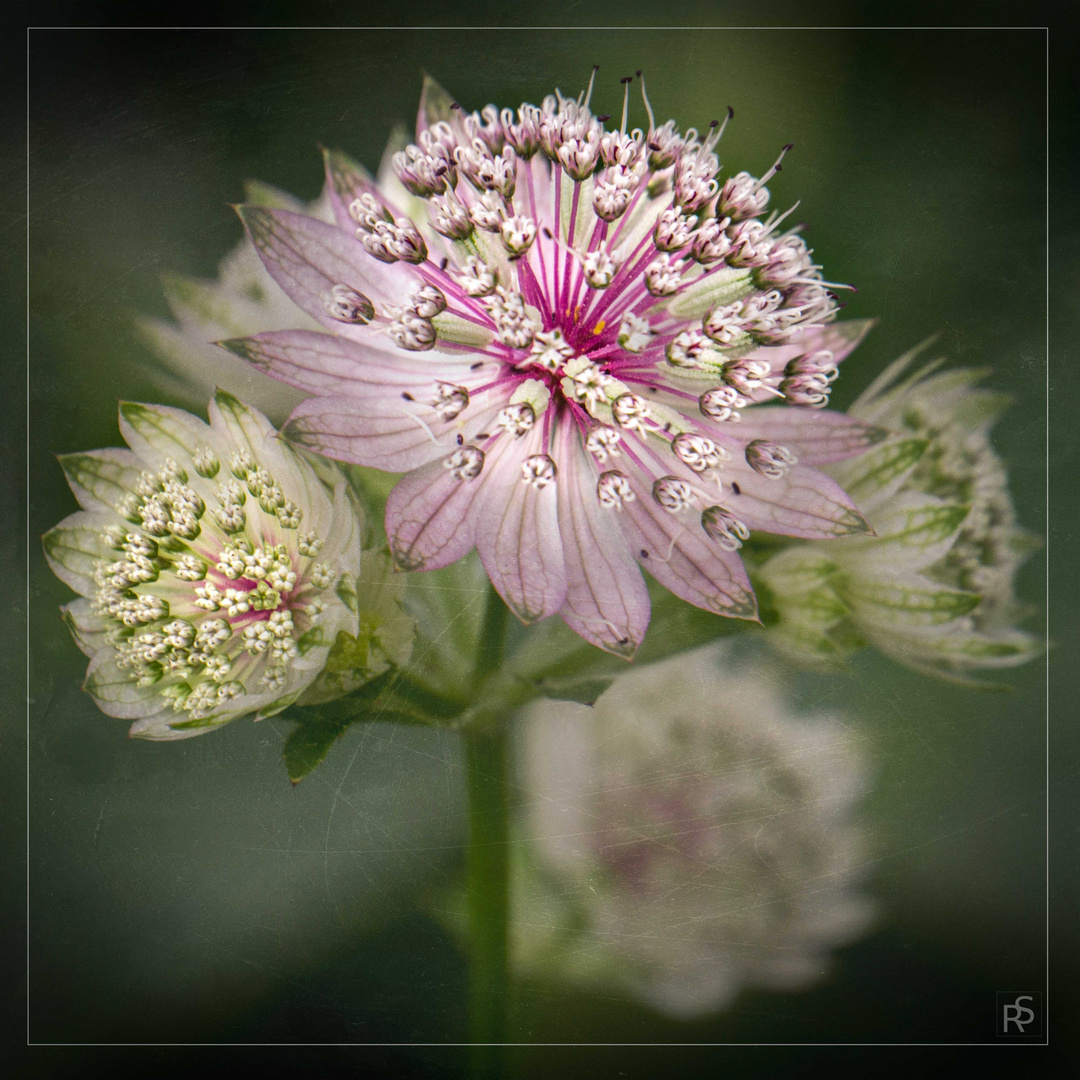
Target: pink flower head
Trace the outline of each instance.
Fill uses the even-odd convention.
[[[405,474],[387,501],[386,528],[396,565],[411,570],[443,568],[476,547],[493,584],[514,612],[528,623],[557,613],[590,643],[631,656],[649,625],[649,598],[639,565],[680,598],[718,614],[755,619],[756,601],[737,550],[753,530],[817,539],[867,531],[867,524],[837,483],[813,467],[858,453],[883,433],[837,413],[822,411],[839,363],[866,333],[867,322],[832,324],[837,305],[798,230],[781,228],[784,215],[764,217],[772,168],[760,181],[743,172],[722,183],[713,151],[723,126],[680,134],[671,122],[643,129],[613,128],[589,111],[589,95],[467,115],[430,82],[421,105],[416,143],[394,154],[377,183],[339,155],[327,154],[327,184],[336,224],[295,213],[247,205],[239,211],[265,266],[295,302],[329,332],[279,331],[223,343],[273,376],[312,395],[291,414],[287,437],[332,458]]]

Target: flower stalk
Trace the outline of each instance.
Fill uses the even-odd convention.
[[[467,911],[469,943],[468,1031],[472,1049],[472,1072],[475,1077],[492,1080],[504,1074],[509,979],[508,964],[509,868],[508,742],[505,724],[501,722],[464,733],[467,780],[469,831],[467,858]],[[496,591],[490,586],[473,675],[473,691],[478,690],[484,679],[499,667],[504,651],[508,609]]]

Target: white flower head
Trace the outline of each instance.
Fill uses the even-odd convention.
[[[865,785],[865,767],[849,725],[826,716],[795,715],[766,669],[734,662],[732,651],[710,647],[619,676],[592,708],[557,701],[532,706],[523,727],[522,830],[524,853],[516,880],[514,954],[525,969],[599,990],[621,989],[666,1014],[688,1019],[719,1010],[743,988],[799,989],[821,978],[832,949],[858,937],[868,926],[872,905],[859,891],[866,846],[852,814]]]
[[[797,544],[764,562],[759,574],[774,596],[780,619],[770,632],[775,645],[802,663],[832,662],[869,643],[901,662],[920,671],[962,681],[965,672],[1021,665],[1040,651],[1035,637],[1017,626],[1022,613],[1012,591],[1016,570],[1035,545],[1031,536],[1017,525],[1004,466],[992,447],[988,430],[1007,403],[1007,398],[974,385],[981,373],[968,368],[934,372],[935,364],[902,379],[914,351],[890,367],[851,408],[851,415],[895,434],[860,456],[830,467],[837,479],[857,497],[877,535],[830,545]]]
[[[64,609],[79,646],[92,658],[85,687],[105,713],[133,721],[130,734],[160,741],[197,735],[243,715],[267,716],[322,692],[316,684],[340,632],[355,635],[359,629],[356,579],[360,566],[361,517],[336,466],[319,467],[337,478],[335,490],[322,482],[309,461],[284,443],[262,415],[221,390],[210,404],[210,424],[178,409],[130,403],[121,404],[120,427],[130,449],[67,455],[61,462],[82,509],[45,535],[44,544],[51,567],[82,596]],[[244,479],[220,480],[219,461],[244,471]]]

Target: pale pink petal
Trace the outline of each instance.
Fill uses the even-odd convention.
[[[97,589],[94,574],[103,558],[112,563],[119,554],[108,549],[102,538],[103,530],[118,521],[112,513],[80,511],[67,517],[42,537],[46,560],[56,576],[74,590],[84,596],[93,596]]]
[[[446,122],[450,124],[458,138],[467,146],[468,141],[462,121],[464,114],[448,91],[429,75],[425,74],[423,80],[416,127],[417,137],[438,122]]]
[[[362,194],[370,194],[379,199],[380,195],[373,179],[366,169],[341,152],[323,149],[326,184],[324,189],[338,228],[352,232],[356,227],[356,223],[349,213],[348,205]]]
[[[522,466],[528,456],[543,453],[542,429],[539,424],[529,435],[515,440],[508,436],[501,436],[489,454],[485,466],[485,489],[484,500],[475,520],[477,550],[495,588],[518,617],[526,624],[557,613],[567,597],[567,579],[558,516],[558,485],[566,480],[563,475],[539,489],[522,480]]]
[[[435,350],[421,354],[396,349],[384,338],[360,342],[334,335],[302,330],[286,330],[226,340],[218,344],[268,374],[296,388],[318,395],[348,395],[362,398],[366,401],[400,399],[403,391],[421,399],[430,396],[439,381],[471,388],[490,382],[495,365],[489,362],[478,365],[480,358],[473,355],[453,356]]]
[[[442,420],[434,408],[423,402],[402,400],[400,394],[388,401],[369,401],[359,397],[316,397],[302,402],[292,413],[282,432],[291,441],[329,457],[392,472],[406,472],[437,459],[441,461],[456,449],[458,437],[467,442],[490,426],[501,402],[482,408],[473,407],[465,416],[455,420]]]
[[[742,460],[725,463],[723,474],[723,490],[716,500],[752,530],[802,538],[817,539],[872,532],[870,525],[837,482],[815,469],[796,464],[785,476],[777,478],[761,476]]]
[[[788,363],[797,357],[821,351],[831,351],[833,364],[839,364],[856,348],[875,323],[873,319],[861,319],[828,324],[819,330],[807,332],[789,344],[773,346],[763,346],[747,354],[748,359],[768,361],[773,372],[781,372]],[[758,400],[769,401],[769,397],[759,397]]]
[[[624,504],[619,512],[620,524],[636,559],[660,584],[679,597],[698,607],[723,615],[751,619],[757,619],[757,605],[747,574],[737,553],[725,551],[709,540],[697,522],[676,517],[656,503],[652,496],[652,477],[634,468],[627,475],[636,499]]]
[[[579,435],[571,430],[562,443],[561,459],[566,461],[559,489],[559,520],[566,564],[567,596],[561,614],[565,622],[582,637],[601,648],[621,656],[631,657],[641,642],[649,624],[650,602],[647,588],[613,511],[599,506],[596,487],[599,471],[581,446]]]
[[[465,556],[474,546],[473,514],[478,500],[483,494],[484,475],[471,479],[457,479],[440,459],[415,470],[401,479],[391,492],[386,505],[385,527],[396,564],[402,569],[439,569]]]
[[[738,435],[743,444],[758,439],[778,443],[792,450],[803,465],[820,465],[856,456],[888,436],[887,431],[835,411],[788,406],[764,406],[744,409],[738,427]],[[726,445],[730,445],[730,434],[714,423],[705,420],[701,425],[702,429],[723,436]]]
[[[326,304],[335,285],[345,285],[364,295],[378,307],[401,304],[421,280],[404,263],[384,264],[370,256],[356,239],[342,229],[311,217],[248,204],[240,207],[238,211],[262,261],[273,278],[299,307],[325,326],[347,336],[364,337],[364,329],[334,319],[327,314]]]
[[[129,670],[119,668],[115,661],[115,651],[99,651],[91,659],[82,688],[94,697],[96,703],[107,715],[122,719],[136,719],[151,715],[161,709],[162,700],[156,684],[141,686],[133,680]]]

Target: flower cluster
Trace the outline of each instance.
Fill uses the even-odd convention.
[[[915,353],[897,360],[852,406],[850,414],[895,432],[894,436],[863,455],[832,467],[838,480],[858,498],[877,536],[845,539],[831,545],[795,545],[765,562],[759,572],[780,618],[771,631],[772,641],[799,662],[836,661],[869,642],[904,664],[924,672],[955,677],[966,670],[1013,666],[1029,661],[1041,648],[1034,636],[1014,626],[1022,612],[1013,595],[1013,578],[1024,556],[1033,549],[1034,539],[1016,524],[1004,466],[990,445],[989,428],[1008,402],[1005,397],[974,385],[983,373],[969,368],[933,373],[940,361],[901,379]]]
[[[589,95],[467,115],[435,86],[426,84],[415,143],[398,149],[377,183],[340,155],[327,155],[327,193],[335,223],[263,206],[242,206],[240,213],[266,268],[297,305],[329,333],[300,330],[263,333],[222,343],[262,370],[313,396],[295,409],[285,432],[291,440],[330,457],[406,475],[390,496],[385,521],[393,555],[403,569],[436,569],[476,548],[496,589],[526,623],[558,612],[574,630],[603,649],[632,656],[649,622],[649,599],[639,565],[680,598],[720,614],[755,619],[757,603],[737,550],[754,529],[819,540],[868,529],[843,489],[816,466],[856,454],[883,436],[874,426],[824,410],[838,366],[866,330],[865,323],[835,323],[836,300],[798,229],[768,210],[770,171],[720,178],[715,149],[725,125],[713,123],[705,134],[655,123],[646,97],[647,128],[628,129],[629,79],[618,129],[590,111]]]
[[[857,889],[865,859],[864,843],[851,818],[864,784],[864,766],[848,727],[827,716],[795,716],[768,675],[716,649],[689,654],[619,676],[592,708],[550,701],[533,707],[525,719],[522,787],[525,851],[516,876],[514,955],[531,972],[591,986],[617,986],[672,1016],[691,1017],[721,1008],[744,986],[795,990],[817,980],[828,968],[827,951],[858,936],[867,925],[871,904]]]
[[[133,720],[130,734],[154,740],[194,736],[243,715],[269,716],[306,697],[321,697],[317,681],[340,634],[356,635],[359,613],[354,581],[360,562],[360,521],[342,479],[329,491],[310,464],[280,440],[267,419],[221,391],[210,404],[210,425],[176,408],[122,403],[119,426],[130,449],[71,454],[60,460],[82,509],[44,536],[45,551],[55,573],[82,596],[63,610],[76,640],[91,659],[85,687],[106,714]]]

